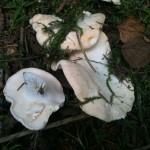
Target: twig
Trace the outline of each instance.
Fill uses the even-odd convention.
[[[34,56],[32,57],[20,58],[11,59],[1,60],[0,61],[1,62],[5,62],[10,61],[8,62],[12,61],[25,60],[30,59],[34,59],[39,57],[41,56]]]
[[[0,6],[0,30],[4,30],[4,17],[3,13],[2,6]]]
[[[85,58],[85,59],[91,68],[96,74],[97,72],[90,62],[82,46],[78,33],[76,31],[77,39],[78,41],[83,54]]]
[[[20,44],[22,47],[24,40],[24,28],[22,26],[20,29]]]
[[[150,6],[150,4],[149,0],[147,0],[147,5]]]
[[[149,145],[139,148],[133,150],[149,150],[150,149],[150,145]]]
[[[68,123],[75,122],[75,121],[83,119],[89,117],[89,116],[85,114],[81,114],[76,116],[71,117],[58,121],[57,121],[53,123],[51,123],[44,128],[43,130],[46,130],[56,127],[67,124]],[[22,131],[14,134],[12,134],[8,136],[0,138],[0,143],[3,143],[11,140],[17,138],[23,137],[31,134],[36,132],[37,131],[27,130],[26,131]]]
[[[63,0],[63,1],[60,5],[56,10],[55,13],[58,13],[56,14],[60,13],[60,12],[64,7],[67,1],[68,0]]]

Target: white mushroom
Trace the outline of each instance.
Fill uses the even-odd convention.
[[[78,26],[83,29],[89,28],[89,27],[93,29],[98,29],[102,28],[103,25],[105,20],[105,15],[101,13],[91,14],[91,13],[87,11],[83,11],[84,17],[79,19],[77,23]]]
[[[100,31],[104,23],[105,19],[105,15],[101,13],[91,14],[90,12],[84,11],[84,17],[78,20],[77,25],[77,26],[81,28],[83,33],[80,38],[80,39],[83,49],[87,49],[91,47],[96,44],[99,38]],[[63,49],[76,50],[81,50],[81,48],[79,44],[77,36],[75,31],[71,31],[66,37],[65,41],[61,44],[61,48]]]
[[[45,32],[44,29],[45,27],[49,27],[51,26],[50,24],[55,22],[57,21],[61,22],[63,20],[61,19],[60,18],[53,15],[48,15],[38,14],[34,15],[36,16],[32,16],[34,17],[30,19],[29,22],[32,26],[33,28],[36,32],[36,36],[38,43],[42,46],[47,43],[47,45],[49,41],[49,37],[53,36],[52,35],[52,33]],[[60,27],[56,26],[53,28],[53,32],[56,33],[57,33]]]
[[[104,1],[109,2],[113,2],[114,4],[119,5],[121,4],[120,0],[101,0]]]
[[[93,71],[85,59],[82,53],[77,53],[72,56],[69,60],[62,60],[57,63],[52,65],[52,70],[57,70],[58,68],[62,68],[65,75],[70,84],[74,90],[75,94],[82,104],[81,105],[81,109],[86,113],[108,122],[113,120],[120,119],[125,117],[127,112],[131,111],[134,100],[134,88],[131,82],[127,78],[121,82],[119,80],[115,75],[109,75],[107,58],[110,51],[110,48],[107,37],[102,31],[100,37],[97,43],[90,49],[86,50],[86,54],[91,64],[97,72]]]
[[[101,13],[93,14],[90,13],[86,11],[83,12],[85,16],[83,18],[78,20],[77,25],[79,27],[82,29],[82,33],[83,33],[80,38],[82,45],[83,49],[86,49],[91,47],[98,41],[99,37],[100,30],[102,27],[105,19],[105,15]],[[47,45],[49,41],[48,39],[52,36],[50,33],[43,32],[43,30],[44,26],[49,27],[50,27],[50,22],[58,21],[62,21],[61,19],[55,16],[49,15],[45,15],[37,14],[39,15],[35,15],[31,20],[30,18],[30,23],[35,31],[36,31],[36,36],[37,40],[42,47],[46,41]],[[75,31],[70,31],[66,37],[65,41],[61,44],[61,48],[63,49],[72,50],[81,50],[80,46],[78,42],[77,36]],[[53,31],[55,33],[57,33],[60,28],[60,27],[57,26]]]
[[[44,71],[39,69],[33,68],[27,68],[19,71],[15,74],[10,77],[6,83],[5,87],[3,91],[7,101],[11,103],[11,107],[10,110],[15,119],[22,123],[25,127],[31,130],[39,130],[45,127],[50,115],[54,112],[56,111],[63,105],[65,98],[62,87],[58,80],[53,76],[47,72]]]

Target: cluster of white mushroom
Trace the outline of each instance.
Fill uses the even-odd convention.
[[[110,52],[110,46],[106,34],[101,30],[105,20],[105,15],[101,13],[93,14],[88,12],[84,12],[84,18],[78,20],[77,25],[82,29],[83,33],[79,38],[75,31],[71,31],[66,37],[65,41],[61,44],[61,48],[69,53],[74,50],[75,50],[73,54],[71,52],[69,60],[61,60],[55,64],[55,61],[52,65],[52,70],[62,69],[76,96],[79,100],[81,109],[86,113],[92,116],[94,116],[107,122],[123,118],[126,116],[127,112],[131,111],[134,100],[134,88],[131,82],[128,78],[120,82],[118,78],[114,75],[109,73],[108,67],[109,65],[107,59]],[[7,101],[11,102],[11,112],[15,118],[23,124],[26,128],[33,130],[38,130],[44,128],[47,122],[50,115],[54,112],[58,110],[63,105],[65,98],[62,87],[58,80],[49,73],[39,69],[33,68],[27,68],[21,70],[11,77],[8,80],[4,89],[4,94]],[[51,22],[56,21],[62,21],[62,19],[52,15],[45,15],[39,14],[30,19],[30,23],[36,32],[36,38],[40,45],[49,44],[49,33],[44,32],[43,29],[45,26],[49,27]],[[60,27],[53,28],[53,33],[57,33]],[[87,59],[85,59],[85,55],[83,55],[83,49],[86,54]],[[16,85],[12,88],[11,86]],[[88,58],[89,64],[87,61]]]

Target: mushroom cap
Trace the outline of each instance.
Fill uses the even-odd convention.
[[[86,54],[92,66],[95,68],[96,72],[93,71],[85,59],[82,53],[77,53],[72,56],[71,55],[70,61],[62,60],[57,63],[52,65],[52,70],[57,70],[58,68],[62,68],[65,75],[68,81],[72,87],[77,97],[83,104],[81,104],[81,109],[86,113],[108,122],[113,120],[120,119],[125,117],[127,112],[131,111],[134,100],[134,88],[130,80],[127,78],[121,82],[117,77],[112,74],[111,75],[109,74],[107,58],[110,51],[110,48],[107,37],[103,32],[101,32],[99,40],[95,46],[87,50],[86,49]],[[87,100],[92,99],[89,101]]]
[[[81,37],[80,38],[80,39],[83,49],[88,49],[88,48],[93,46],[98,41],[99,37],[99,35],[100,31],[97,29],[93,29],[89,28],[87,29],[83,29],[83,33]],[[71,31],[66,37],[65,41],[61,44],[61,48],[64,50],[66,50],[66,49],[70,51],[75,50],[81,50],[81,46],[80,46],[78,41],[76,32],[75,31]]]
[[[49,24],[56,21],[60,21],[61,23],[62,19],[60,19],[60,18],[53,15],[37,14],[33,16],[34,17],[30,19],[29,22],[32,26],[33,28],[36,32],[36,37],[38,42],[42,47],[46,40],[48,42],[46,43],[47,45],[49,40],[47,39],[52,36],[51,33],[45,32],[44,33],[44,29],[43,31],[44,27],[48,27],[52,26]],[[56,33],[57,33],[60,27],[56,26],[58,27],[53,28],[53,32]]]
[[[120,5],[121,4],[120,0],[103,0],[101,1],[112,2],[116,5]]]
[[[29,22],[32,26],[35,31],[38,31],[40,29],[41,31],[43,27],[44,29],[44,25],[45,26],[49,27],[51,22],[60,21],[60,22],[63,20],[58,17],[53,15],[39,14],[37,14],[33,16],[34,17],[30,19]],[[57,32],[58,30],[59,29],[55,29],[54,32]]]
[[[52,113],[56,111],[63,105],[65,98],[62,87],[58,80],[53,76],[47,72],[36,68],[27,68],[19,71],[15,74],[10,77],[6,83],[6,84],[3,91],[5,96],[6,100],[11,103],[11,105],[10,110],[15,119],[22,123],[25,127],[31,130],[39,130],[45,127],[45,126],[48,121],[49,117]]]
[[[83,33],[80,37],[80,41],[83,49],[87,49],[90,48],[97,43],[98,39],[99,39],[100,31],[104,23],[105,19],[105,15],[101,13],[91,14],[90,12],[86,11],[84,11],[84,16],[83,18],[78,20],[77,22],[77,26],[81,28]],[[81,48],[78,41],[77,36],[75,31],[71,31],[66,37],[65,41],[61,44],[61,48],[63,49],[74,50],[81,50]]]
[[[90,28],[94,29],[98,29],[98,30],[102,28],[105,20],[105,15],[101,13],[91,14],[91,13],[87,11],[83,11],[84,17],[79,19],[77,22],[77,24],[80,28],[85,29],[90,27]]]
[[[77,21],[77,25],[82,29],[82,33],[83,33],[80,37],[81,42],[83,49],[87,49],[95,45],[99,38],[100,29],[102,28],[105,19],[105,15],[101,13],[93,14],[90,13],[86,11],[84,11],[85,16]],[[42,30],[44,27],[45,26],[49,27],[51,25],[48,23],[55,21],[62,21],[61,19],[55,16],[51,15],[47,15],[37,14],[29,21],[33,28],[36,32],[36,36],[37,40],[42,47],[45,42],[46,42],[47,45],[49,42],[48,38],[53,35],[49,34],[51,33],[47,33]],[[81,50],[81,48],[78,42],[77,36],[75,31],[70,31],[72,32],[69,32],[64,41],[61,45],[61,49],[70,51],[75,50]],[[60,28],[61,27],[57,27],[52,31],[55,33],[57,33]]]

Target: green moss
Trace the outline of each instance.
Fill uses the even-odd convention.
[[[117,40],[113,45],[112,51],[108,59],[110,63],[109,72],[118,76],[121,81],[126,77],[130,77],[135,89],[135,100],[132,111],[127,116],[125,119],[120,120],[109,123],[106,123],[94,117],[78,122],[59,127],[59,129],[53,129],[45,132],[41,131],[39,137],[47,141],[49,149],[65,149],[65,145],[69,149],[81,149],[94,150],[104,149],[117,150],[136,149],[150,144],[150,117],[150,65],[148,65],[144,68],[137,70],[130,68],[128,64],[124,60],[120,50],[122,44]],[[148,37],[150,34],[150,10],[146,0],[122,0],[122,5],[116,6],[111,3],[108,3],[97,0],[80,0],[80,2],[76,4],[67,3],[59,14],[55,14],[56,9],[60,6],[63,0],[43,0],[42,3],[38,3],[37,0],[31,1],[27,0],[1,0],[1,4],[3,7],[5,12],[9,12],[13,14],[9,28],[12,30],[15,28],[19,30],[20,27],[26,27],[30,18],[36,13],[51,14],[57,15],[65,21],[61,25],[62,27],[57,34],[54,35],[53,41],[45,51],[34,60],[40,68],[47,69],[43,64],[50,65],[50,61],[55,60],[57,61],[63,58],[69,57],[60,49],[60,44],[64,39],[68,32],[71,30],[79,31],[76,25],[76,21],[83,16],[83,10],[89,11],[93,13],[102,12],[106,15],[106,24],[115,26],[119,24],[130,16],[133,15],[146,26],[145,33]],[[20,60],[21,64],[20,68],[26,66],[31,66],[26,64],[30,61],[27,57],[34,57],[30,53],[28,54],[19,46],[19,54],[14,56],[7,56],[4,51],[0,51],[0,67],[6,71],[16,64],[6,61],[14,57]],[[5,150],[10,149],[29,149],[30,145],[32,145],[31,137],[28,136],[17,140],[13,140],[8,143],[0,144],[1,149],[5,148]],[[3,105],[4,108],[1,108],[3,112],[0,117],[4,118],[2,114],[8,115],[9,109]],[[67,103],[77,104],[75,102],[74,96],[70,96],[66,102]],[[101,94],[96,97],[92,97],[85,100],[92,101],[101,98]],[[43,57],[48,53],[50,57],[43,62]],[[5,122],[5,129],[1,130],[5,132],[9,124]],[[12,133],[11,129],[2,135],[4,135]],[[42,140],[39,140],[37,146],[42,143]],[[46,31],[51,32],[47,27]],[[18,147],[18,142],[22,147]],[[68,91],[67,95],[72,92]],[[20,57],[24,59],[21,61]]]

